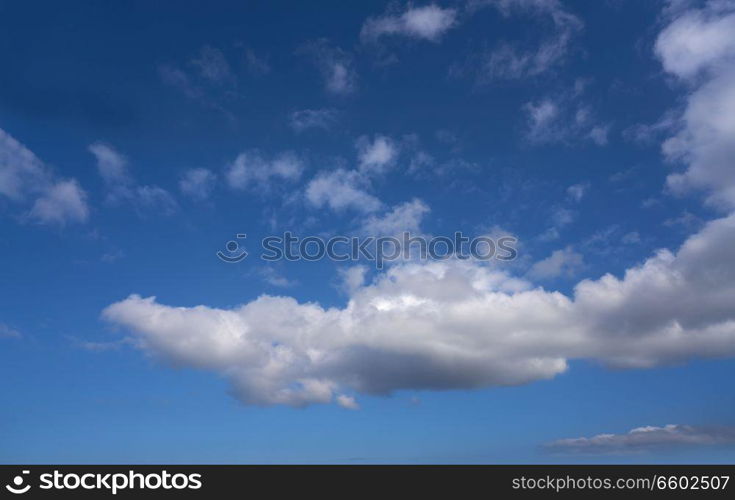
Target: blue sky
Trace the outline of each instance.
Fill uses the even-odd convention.
[[[465,2],[179,3],[0,2],[0,225],[0,398],[0,462],[286,462],[373,463],[733,462],[735,403],[729,382],[735,373],[735,168],[735,4],[729,1],[689,2],[473,0]],[[257,257],[260,238],[288,231],[304,236],[423,234],[517,237],[518,257],[514,262],[400,260],[379,272],[371,262],[265,262]],[[240,232],[251,256],[237,264],[225,264],[214,255]]]

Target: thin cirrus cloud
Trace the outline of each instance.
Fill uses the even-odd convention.
[[[289,118],[289,123],[291,127],[295,132],[300,133],[310,129],[315,129],[328,130],[336,123],[338,116],[338,112],[330,108],[322,108],[320,109],[306,109],[294,111]]]
[[[217,179],[216,174],[209,170],[204,168],[194,168],[184,172],[179,182],[179,190],[185,195],[197,200],[201,201],[209,198],[215,186]]]
[[[625,454],[651,452],[663,449],[687,447],[728,446],[735,445],[735,427],[712,427],[670,424],[663,426],[648,426],[635,428],[626,433],[618,434],[609,433],[586,437],[561,439],[544,445],[546,450],[554,453],[599,455],[614,454]]]
[[[399,36],[435,42],[441,39],[444,34],[457,24],[457,10],[452,8],[442,8],[434,4],[420,7],[409,6],[403,11],[391,11],[381,16],[368,18],[363,25],[360,33],[361,41],[366,42],[374,42],[384,37],[393,36]]]
[[[75,178],[61,179],[29,149],[6,132],[0,128],[0,195],[15,204],[24,207],[24,213],[22,217],[42,224],[63,226],[68,223],[85,223],[89,217],[89,210],[86,193]]]
[[[336,95],[347,95],[356,91],[358,78],[352,55],[341,48],[333,45],[326,39],[319,39],[305,44],[299,48],[298,52],[308,57],[320,72],[326,91]]]
[[[97,142],[90,145],[88,149],[95,159],[98,172],[104,181],[107,188],[107,202],[112,205],[131,205],[139,215],[153,212],[171,215],[178,210],[178,204],[171,194],[167,190],[155,185],[139,185],[129,171],[129,165],[127,157],[122,154],[112,146],[103,142]]]
[[[550,33],[539,41],[534,49],[522,48],[515,42],[501,41],[492,48],[470,57],[466,63],[455,67],[452,73],[471,75],[479,85],[499,80],[513,80],[538,76],[551,70],[564,62],[572,48],[573,39],[585,25],[577,16],[566,10],[559,0],[475,0],[468,3],[467,13],[474,14],[487,7],[492,7],[504,17],[517,16],[526,16],[536,21],[539,27],[536,31],[546,31]]]
[[[735,357],[735,267],[730,250],[735,246],[735,213],[707,222],[674,251],[660,250],[638,265],[628,268],[620,278],[610,274],[578,282],[569,294],[548,290],[481,262],[454,260],[427,263],[399,262],[367,283],[356,278],[349,287],[348,302],[342,307],[325,307],[315,302],[300,302],[291,297],[266,295],[228,310],[209,306],[177,307],[159,303],[154,297],[130,296],[105,308],[103,318],[131,330],[143,352],[175,364],[213,371],[228,379],[235,395],[245,404],[302,406],[317,403],[343,403],[358,394],[388,394],[401,389],[462,389],[523,384],[554,377],[568,370],[570,361],[584,359],[619,368],[643,369],[696,359]],[[733,203],[733,178],[724,160],[732,157],[732,115],[720,111],[732,108],[735,84],[724,55],[714,59],[708,55],[697,64],[701,78],[694,81],[666,63],[666,49],[656,46],[666,69],[692,86],[677,133],[664,144],[664,154],[683,163],[683,172],[669,177],[669,187],[697,187],[706,192],[710,202],[725,210]],[[366,198],[370,177],[358,169],[320,172],[306,190],[307,199],[336,209],[373,203],[373,211],[382,207],[376,198]],[[694,12],[707,21],[684,31],[678,44],[697,44],[699,30],[731,14],[717,1],[698,11],[679,11],[662,33]],[[664,430],[660,432],[685,436],[684,429]],[[568,220],[561,211],[556,226]]]

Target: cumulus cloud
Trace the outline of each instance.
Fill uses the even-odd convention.
[[[366,135],[357,140],[358,158],[358,167],[360,171],[369,174],[381,174],[394,165],[398,155],[398,147],[392,139],[381,135],[376,135],[371,141]]]
[[[88,219],[89,213],[86,194],[75,179],[61,179],[31,151],[0,128],[0,195],[17,204],[23,205],[32,204],[26,216],[43,224],[52,224],[63,225],[69,222],[84,222]]]
[[[402,12],[391,11],[382,16],[368,18],[363,25],[360,35],[363,42],[373,42],[384,36],[400,36],[436,42],[449,30],[457,24],[457,9],[440,7],[434,4],[418,7],[409,6]]]
[[[330,171],[323,171],[310,181],[305,190],[305,196],[308,203],[315,207],[328,207],[335,211],[342,211],[346,209],[352,209],[366,213],[378,210],[382,207],[382,203],[367,191],[369,184],[368,180],[358,172],[353,170],[340,169]]]
[[[577,454],[622,454],[654,451],[662,448],[731,445],[735,444],[735,427],[710,427],[668,424],[662,427],[652,426],[639,427],[623,434],[601,434],[591,437],[570,438],[558,440],[545,445],[548,450],[554,452]]]
[[[89,211],[86,200],[86,194],[81,188],[76,180],[71,180],[59,181],[49,187],[35,202],[30,212],[30,216],[44,223],[52,223],[63,224],[68,221],[81,222],[86,221],[89,215]]]
[[[229,186],[234,189],[247,189],[251,188],[268,189],[272,187],[276,181],[294,182],[300,178],[304,168],[303,161],[295,154],[291,152],[283,152],[270,159],[264,157],[257,151],[249,151],[240,154],[227,169],[225,177]]]
[[[325,38],[305,44],[299,51],[310,57],[319,70],[322,76],[326,90],[331,93],[341,95],[349,94],[355,91],[357,87],[357,74],[354,68],[353,59],[349,53],[338,47],[331,45]]]
[[[337,110],[327,108],[325,109],[307,109],[294,111],[290,116],[289,124],[295,132],[302,132],[309,129],[317,129],[328,130],[334,125],[337,119]]]
[[[729,250],[735,243],[735,215],[710,222],[701,232],[689,238],[676,253],[661,251],[620,278],[610,275],[578,283],[572,296],[538,288],[473,260],[399,264],[378,275],[372,283],[354,289],[346,306],[326,308],[316,303],[300,303],[289,297],[264,296],[232,309],[169,306],[135,295],[109,306],[103,314],[107,320],[130,329],[146,352],[175,364],[215,371],[231,381],[235,395],[247,404],[282,404],[299,405],[330,402],[342,391],[384,395],[400,389],[444,389],[515,385],[551,378],[567,370],[569,359],[594,359],[611,366],[634,368],[650,367],[701,357],[735,356],[735,271]]]
[[[661,32],[656,43],[656,51],[666,70],[686,83],[694,86],[687,99],[686,107],[678,122],[679,131],[663,143],[663,152],[671,161],[680,161],[686,165],[685,171],[668,175],[667,186],[673,193],[682,193],[692,190],[705,190],[708,194],[707,203],[727,211],[735,209],[735,171],[732,167],[732,160],[735,156],[735,82],[735,70],[732,63],[735,53],[735,2],[710,1],[701,9],[693,9],[682,12]]]
[[[421,222],[430,209],[424,202],[418,199],[417,199],[394,206],[391,210],[381,216],[375,215],[369,216],[363,223],[361,227],[361,231],[366,234],[377,237],[380,236],[393,236],[400,235],[404,232],[409,232],[415,235],[420,233]]]
[[[206,200],[210,195],[216,182],[216,175],[208,169],[200,168],[186,170],[179,181],[179,188],[182,193],[196,200]]]
[[[129,204],[141,215],[145,212],[153,212],[170,215],[178,211],[178,204],[168,191],[156,185],[139,185],[129,172],[127,158],[112,146],[103,142],[98,141],[88,147],[89,152],[95,157],[98,172],[105,182],[108,189],[107,201],[114,205]]]

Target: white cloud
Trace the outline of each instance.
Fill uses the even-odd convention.
[[[575,202],[580,202],[585,195],[588,190],[590,186],[589,182],[584,182],[569,186],[567,189],[567,194],[568,198]]]
[[[565,142],[570,142],[574,140],[589,140],[598,146],[607,146],[610,129],[610,125],[598,122],[594,119],[592,111],[581,101],[581,90],[570,93],[562,94],[553,99],[548,97],[535,102],[528,102],[523,106],[527,116],[527,124],[526,139],[534,143],[541,144]]]
[[[303,161],[293,153],[289,152],[280,153],[271,159],[266,159],[257,151],[249,151],[240,154],[228,168],[225,175],[227,182],[232,189],[247,189],[251,188],[269,189],[276,180],[291,182],[298,181],[304,169]]]
[[[206,200],[210,195],[216,182],[216,175],[208,169],[200,168],[186,170],[179,182],[179,188],[182,193],[197,200]]]
[[[584,266],[584,260],[582,255],[576,252],[571,247],[567,247],[553,252],[550,256],[533,264],[528,274],[530,277],[541,280],[555,278],[562,276],[572,277],[580,271]]]
[[[656,42],[656,50],[666,70],[690,83],[693,76],[703,75],[687,99],[686,108],[678,123],[680,131],[663,143],[663,152],[671,160],[680,161],[687,165],[685,172],[672,174],[667,178],[667,185],[673,193],[683,193],[694,189],[708,191],[707,203],[728,211],[735,208],[735,171],[732,167],[732,159],[735,155],[735,82],[735,71],[732,64],[735,53],[735,2],[710,1],[703,9],[683,11],[663,31]]]
[[[44,224],[56,224],[63,225],[69,222],[86,222],[90,213],[86,201],[87,195],[75,179],[60,179],[30,150],[0,128],[0,194],[13,202],[21,204],[33,202],[27,216]]]
[[[356,265],[346,268],[342,268],[338,269],[339,275],[341,279],[341,290],[351,295],[355,291],[364,285],[368,270],[366,266],[362,265]]]
[[[357,171],[349,171],[342,169],[322,172],[308,183],[305,193],[306,200],[313,206],[318,207],[327,206],[333,210],[340,211],[351,209],[366,213],[378,210],[382,207],[382,203],[375,197],[366,191],[369,186],[367,179]]]
[[[58,182],[49,187],[35,202],[30,212],[30,216],[44,223],[54,223],[62,225],[69,221],[74,222],[84,222],[88,219],[89,211],[86,201],[86,194],[81,188],[75,179]]]
[[[392,139],[381,135],[376,135],[372,141],[367,137],[363,136],[357,141],[358,157],[358,167],[361,172],[368,174],[382,174],[389,168],[394,165],[398,155],[398,147]]]
[[[354,397],[342,394],[336,397],[336,401],[338,405],[346,409],[354,410],[358,410],[361,408],[357,402]]]
[[[584,437],[563,439],[547,444],[547,449],[556,452],[579,454],[620,454],[644,452],[673,447],[689,447],[727,445],[735,445],[735,427],[710,427],[668,424],[662,427],[652,426],[639,427],[623,434],[601,434],[588,438]]]
[[[289,279],[271,267],[263,267],[258,270],[258,273],[263,280],[270,285],[276,287],[283,288],[287,288],[292,287],[298,284],[296,281]]]
[[[689,238],[676,253],[662,251],[618,278],[611,275],[578,283],[572,297],[538,288],[472,260],[397,264],[378,276],[373,283],[356,288],[344,308],[325,308],[316,303],[300,303],[289,297],[264,296],[232,309],[171,307],[134,295],[105,309],[104,318],[132,330],[144,351],[176,364],[216,371],[230,380],[238,397],[247,404],[304,404],[330,402],[342,390],[381,395],[400,389],[450,389],[522,384],[553,377],[567,370],[569,359],[594,359],[608,365],[632,368],[650,367],[701,357],[726,357],[735,355],[735,268],[729,251],[735,244],[735,215],[710,222],[701,232]]]
[[[293,112],[290,117],[290,125],[294,131],[299,132],[314,128],[326,130],[330,129],[335,123],[337,119],[337,111],[332,109],[306,109]]]
[[[525,111],[527,112],[529,122],[527,136],[532,142],[551,142],[557,139],[558,130],[553,127],[560,113],[557,105],[553,102],[547,99],[536,103],[530,102],[525,105]]]
[[[603,146],[608,144],[609,126],[602,126],[598,125],[593,127],[589,132],[588,136],[593,142],[599,146]]]
[[[705,70],[732,63],[735,56],[735,13],[720,10],[723,8],[733,9],[732,2],[716,2],[710,1],[705,9],[685,11],[663,30],[656,42],[655,49],[664,66],[665,70],[682,78],[690,78]]]
[[[108,188],[107,201],[113,205],[117,205],[125,203],[129,204],[140,214],[147,211],[170,215],[178,211],[178,205],[173,197],[167,190],[155,185],[139,185],[128,171],[128,162],[125,156],[116,150],[113,146],[97,141],[88,147],[89,152],[95,157],[98,171]]]
[[[442,8],[434,4],[420,7],[409,6],[404,12],[392,12],[379,17],[368,18],[363,25],[360,35],[363,42],[373,42],[384,36],[397,35],[436,42],[450,29],[457,24],[457,10],[450,8]]]
[[[571,42],[576,33],[582,29],[583,23],[579,18],[564,9],[558,0],[490,0],[471,2],[472,10],[487,5],[495,7],[506,17],[519,14],[526,14],[550,21],[552,26],[551,35],[541,41],[535,50],[520,49],[517,45],[504,42],[483,57],[478,66],[479,74],[478,78],[481,83],[498,79],[516,79],[536,76],[544,73],[563,62],[570,50]]]
[[[200,49],[196,57],[192,59],[191,64],[195,66],[199,71],[202,77],[213,82],[220,83],[228,79],[233,77],[229,64],[223,53],[219,49],[206,45]]]
[[[117,184],[126,184],[131,182],[127,168],[127,159],[112,147],[99,141],[90,145],[87,149],[96,157],[98,172],[105,182],[112,185]]]
[[[330,45],[328,41],[324,39],[320,39],[306,44],[301,48],[301,52],[311,57],[319,70],[322,76],[326,90],[331,93],[344,95],[352,93],[357,89],[357,74],[354,68],[352,57],[349,53],[338,47]]]
[[[391,210],[382,216],[372,215],[367,218],[363,223],[360,230],[365,234],[376,237],[383,236],[393,236],[400,235],[404,232],[410,232],[413,236],[420,233],[420,225],[425,215],[430,212],[430,208],[422,201],[418,199],[417,199],[394,206]]]

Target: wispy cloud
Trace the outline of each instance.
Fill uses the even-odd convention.
[[[552,442],[546,445],[547,450],[558,453],[603,455],[604,454],[623,454],[647,452],[676,447],[695,447],[725,445],[735,445],[735,427],[711,427],[669,424],[662,427],[652,426],[639,427],[622,434],[601,434],[591,437],[584,437],[563,439]]]

